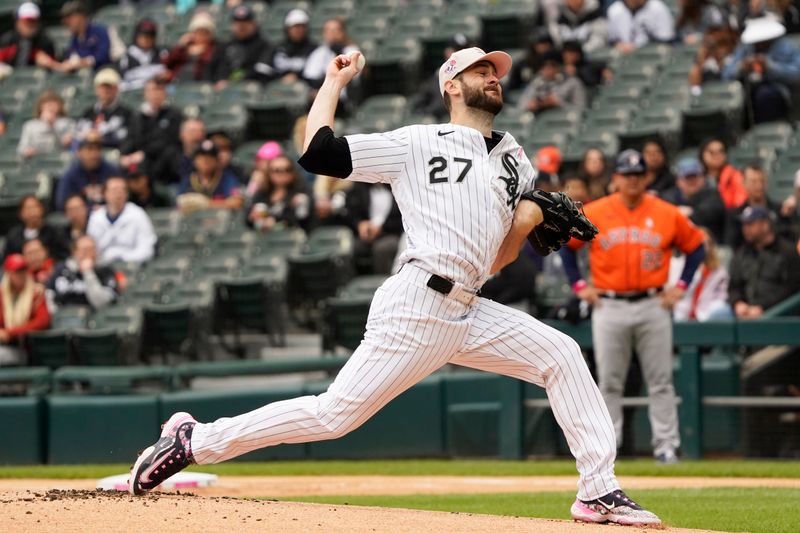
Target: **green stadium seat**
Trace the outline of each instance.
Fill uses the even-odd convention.
[[[329,252],[325,252],[293,256],[288,259],[289,276],[288,285],[288,301],[291,307],[303,316],[298,315],[298,320],[302,323],[313,323],[317,318],[322,303],[328,298],[334,297],[339,289],[352,277],[353,268],[352,257],[346,258]]]
[[[294,83],[288,84],[277,81],[267,85],[264,90],[264,98],[261,103],[247,106],[250,112],[250,122],[248,128],[248,137],[282,140],[291,138],[292,130],[296,118],[306,111],[309,95],[309,87],[304,83],[299,81]]]
[[[184,303],[175,304],[150,304],[143,307],[142,343],[141,348],[144,361],[151,362],[156,354],[162,355],[164,359],[171,354],[196,358],[196,336],[198,332],[193,331],[191,305]]]
[[[436,20],[434,11],[425,10],[410,17],[408,11],[398,20],[393,23],[393,33],[404,37],[420,39],[429,37],[433,34],[436,28]]]
[[[400,92],[404,94],[412,94],[416,90],[419,79],[422,50],[419,40],[399,34],[395,34],[380,45],[370,59],[369,65],[363,74],[365,90],[370,94],[392,94]]]
[[[358,276],[349,281],[341,290],[339,294],[339,298],[354,297],[367,297],[372,298],[375,292],[386,280],[388,276],[382,275],[366,275],[364,276]]]
[[[135,283],[132,283],[119,298],[120,304],[140,306],[150,303],[156,303],[160,301],[160,296],[161,292],[164,288],[164,282],[158,279],[142,279]]]
[[[338,345],[354,351],[363,339],[372,298],[372,296],[365,296],[349,295],[344,298],[330,298],[325,301],[322,311],[321,327],[322,345],[323,351],[332,352]]]
[[[212,132],[224,132],[236,143],[244,137],[248,121],[248,117],[246,109],[241,105],[226,103],[215,103],[206,107],[201,116],[206,126],[206,130]]]
[[[150,365],[152,366],[128,366],[124,367],[114,366],[71,366],[63,367],[55,371],[53,375],[53,385],[55,393],[109,394],[121,394],[142,393],[151,394],[170,391],[172,383],[172,371],[166,366]]]
[[[435,72],[441,64],[445,48],[456,34],[463,33],[472,42],[479,42],[482,30],[480,18],[471,12],[464,12],[458,13],[448,10],[447,14],[443,16],[436,22],[433,34],[423,39],[424,50],[422,67],[424,73]]]
[[[519,143],[523,144],[534,128],[534,117],[532,113],[525,112],[521,113],[516,109],[512,109],[501,113],[495,117],[493,128],[500,131],[509,131]]]
[[[257,234],[253,247],[253,251],[254,255],[276,255],[284,257],[302,252],[307,241],[307,237],[304,231],[298,228],[293,229],[275,230],[261,234]]]
[[[60,307],[52,314],[51,321],[51,327],[55,329],[71,329],[85,327],[88,321],[91,310],[88,306],[81,306],[75,305],[73,306],[64,306]]]
[[[125,334],[135,336],[140,332],[142,325],[142,310],[140,306],[120,303],[109,306],[96,312],[89,320],[88,325],[90,329],[101,329],[112,328]]]
[[[310,235],[307,242],[307,250],[311,253],[330,253],[339,256],[349,256],[353,254],[354,238],[352,231],[348,228],[343,226],[328,226],[315,229]]]
[[[790,139],[795,134],[791,124],[784,122],[771,122],[762,124],[756,125],[745,133],[740,141],[740,147],[755,146],[759,148],[765,148],[774,151],[780,151],[786,148]]]
[[[117,329],[108,328],[106,329],[78,329],[73,331],[71,336],[75,357],[78,364],[90,366],[107,366],[124,364],[126,355],[122,349],[122,341]]]
[[[52,378],[50,369],[46,367],[2,367],[0,370],[0,397],[9,396],[39,395],[48,393],[50,391]]]
[[[244,330],[253,330],[270,334],[271,343],[275,345],[279,344],[278,338],[283,332],[284,327],[280,316],[273,316],[271,312],[275,306],[271,304],[262,278],[258,276],[233,279],[221,279],[216,285],[217,319],[217,330],[221,333],[232,333],[234,338],[232,351],[242,358],[246,355],[240,334]]]
[[[256,81],[240,81],[235,83],[230,83],[217,93],[215,99],[215,104],[232,105],[248,105],[260,103],[263,99],[263,85]]]
[[[70,340],[68,331],[63,329],[56,329],[42,331],[32,332],[27,335],[27,341],[31,364],[34,366],[41,366],[51,368],[56,368],[70,364],[72,361],[72,355],[70,347]]]

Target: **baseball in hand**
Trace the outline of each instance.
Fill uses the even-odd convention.
[[[359,72],[363,71],[364,68],[366,63],[366,60],[363,54],[359,53],[358,58],[356,62],[356,70]],[[351,58],[353,58],[356,53],[357,52],[354,52],[350,54]]]

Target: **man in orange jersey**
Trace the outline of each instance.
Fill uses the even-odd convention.
[[[583,243],[574,239],[561,252],[566,272],[578,297],[593,306],[592,331],[599,385],[615,426],[617,446],[621,446],[623,421],[621,400],[633,350],[637,352],[650,398],[649,415],[653,438],[654,455],[661,464],[677,463],[677,452],[680,442],[672,374],[672,330],[670,309],[680,299],[705,255],[703,233],[674,206],[647,193],[646,168],[641,154],[634,150],[624,150],[617,158],[613,181],[617,192],[586,205],[585,214],[600,230],[593,243]],[[688,255],[678,284],[666,288],[671,254],[674,247]],[[587,282],[580,273],[575,250],[586,244],[590,245],[589,258],[592,282]]]

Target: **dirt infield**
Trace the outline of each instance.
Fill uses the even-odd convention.
[[[87,490],[71,491],[44,491],[3,492],[0,496],[0,523],[5,533],[33,533],[58,531],[62,533],[161,531],[167,526],[178,526],[181,531],[215,532],[233,530],[242,533],[272,531],[291,533],[324,532],[410,532],[433,531],[484,532],[491,531],[539,533],[557,531],[567,533],[609,533],[609,527],[580,524],[564,521],[454,513],[434,512],[365,507],[259,501],[221,497],[205,497],[187,494],[153,494],[145,497],[133,498],[124,493],[108,493]],[[646,530],[637,527],[624,529],[625,533],[638,533]],[[696,530],[669,528],[669,532],[700,532]]]
[[[446,476],[222,476],[214,487],[192,490],[201,496],[231,496],[241,498],[281,498],[303,496],[441,494],[536,492],[571,491],[576,489],[577,476],[512,476],[490,477]],[[650,489],[726,487],[739,487],[800,488],[800,479],[754,478],[651,477],[632,477],[620,476],[620,482],[627,490]],[[90,490],[96,488],[96,480],[9,479],[0,481],[0,495],[5,491],[46,491],[50,489],[79,489]]]

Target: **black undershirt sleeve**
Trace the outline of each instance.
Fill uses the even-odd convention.
[[[336,137],[332,129],[328,126],[323,126],[315,134],[308,148],[298,161],[301,167],[310,173],[331,176],[344,179],[351,175],[353,171],[352,161],[348,141],[343,137]]]

